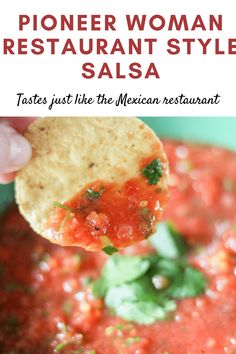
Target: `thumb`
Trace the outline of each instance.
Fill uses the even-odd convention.
[[[28,141],[14,129],[6,124],[1,122],[0,127],[0,173],[8,173],[19,170],[22,167],[28,162],[31,156],[31,147]]]

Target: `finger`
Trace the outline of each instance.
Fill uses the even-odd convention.
[[[8,173],[13,172],[18,170],[26,164],[29,160],[31,156],[31,147],[28,141],[14,129],[9,126],[4,124],[0,124],[0,173]]]
[[[22,133],[26,130],[27,126],[31,123],[37,118],[35,117],[0,117],[0,122],[6,123],[14,128],[18,131]]]
[[[13,181],[15,177],[16,174],[13,171],[12,173],[4,174],[0,174],[0,184],[7,184]]]

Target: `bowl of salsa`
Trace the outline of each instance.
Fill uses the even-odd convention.
[[[63,247],[52,244],[34,233],[14,205],[14,185],[0,187],[0,354],[47,354],[51,353],[74,354],[163,354],[236,353],[236,185],[236,141],[234,135],[236,128],[236,118],[166,118],[144,117],[144,121],[161,137],[170,165],[169,185],[170,197],[162,222],[157,232],[151,239],[129,247],[117,255],[110,256],[100,252],[91,253],[76,247]]]

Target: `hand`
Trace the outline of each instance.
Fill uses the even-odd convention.
[[[26,127],[36,118],[29,117],[25,118],[21,117],[7,117],[5,118],[0,118],[0,183],[8,183],[14,180],[15,174],[18,170],[24,166],[30,160],[31,154],[31,147],[27,140],[20,134],[25,131]]]

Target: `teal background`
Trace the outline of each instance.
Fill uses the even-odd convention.
[[[142,117],[143,120],[156,132],[158,136],[162,137],[162,136],[189,141],[205,143],[222,146],[236,151],[236,117]]]
[[[236,151],[236,117],[141,117],[160,137],[166,137],[183,140],[210,144],[222,146]],[[11,204],[14,199],[14,188],[13,184],[6,186],[0,186],[0,214],[4,211],[9,204]]]
[[[4,211],[14,200],[14,188],[13,183],[9,185],[0,185],[0,216]]]

